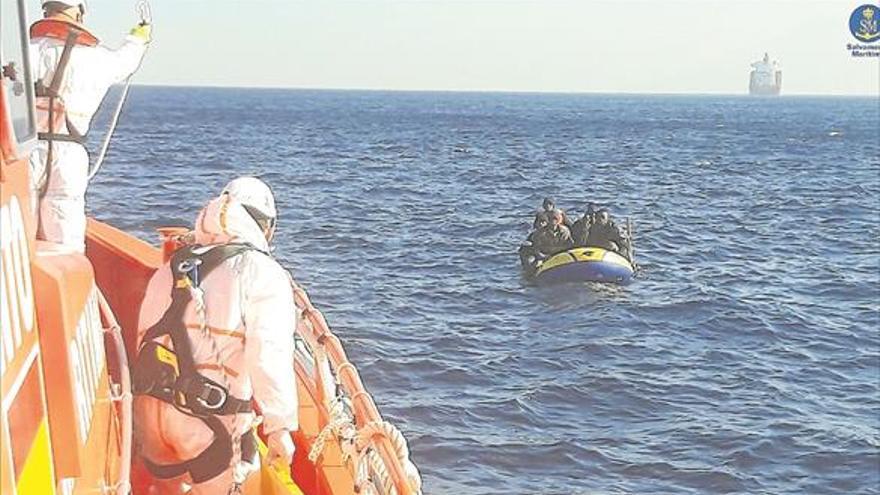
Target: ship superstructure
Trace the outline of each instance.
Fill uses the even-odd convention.
[[[776,61],[770,61],[769,54],[765,53],[763,59],[751,64],[753,69],[750,74],[749,93],[752,95],[779,95],[781,89],[782,73],[779,69]]]

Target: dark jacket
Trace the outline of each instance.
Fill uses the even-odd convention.
[[[595,223],[590,227],[586,245],[591,246],[600,247],[604,249],[616,251],[620,250],[624,243],[619,231],[613,221],[606,224]]]
[[[556,230],[548,228],[535,232],[533,239],[534,247],[536,251],[546,256],[550,256],[573,247],[573,243],[569,229],[561,224]]]
[[[591,225],[592,225],[592,219],[589,215],[585,215],[573,223],[571,230],[572,239],[575,246],[581,247],[585,247],[589,244],[587,242]]]

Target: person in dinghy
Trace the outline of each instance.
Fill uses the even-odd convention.
[[[607,209],[599,209],[592,203],[588,203],[582,216],[572,223],[571,231],[565,226],[565,214],[551,201],[545,200],[535,219],[533,227],[526,240],[520,245],[518,253],[523,271],[528,278],[538,277],[543,280],[576,281],[628,281],[635,270],[632,255],[631,223],[628,218],[625,233],[614,223]]]

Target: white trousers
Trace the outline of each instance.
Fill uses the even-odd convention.
[[[40,239],[60,244],[65,248],[78,252],[84,252],[86,223],[85,208],[85,194],[88,182],[89,157],[85,148],[79,144],[67,142],[54,142],[53,147],[53,164],[47,177],[46,194],[35,207],[39,207],[40,230],[38,235]],[[38,198],[39,181],[46,169],[46,161],[48,157],[48,144],[42,141],[30,158],[31,168],[35,191],[34,197]]]

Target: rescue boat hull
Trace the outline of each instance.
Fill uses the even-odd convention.
[[[296,450],[292,466],[282,466],[261,462],[261,474],[252,476],[243,487],[243,495],[279,495],[350,494],[363,476],[386,480],[400,495],[419,495],[421,491],[417,468],[407,460],[408,452],[403,436],[383,431],[369,435],[369,441],[363,445],[379,455],[370,458],[382,464],[382,474],[374,473],[372,465],[359,470],[358,462],[368,457],[360,453],[346,457],[341,440],[333,434],[319,442],[322,430],[332,421],[332,405],[341,391],[350,401],[350,413],[356,425],[386,425],[372,398],[366,391],[355,367],[350,363],[338,337],[332,333],[320,311],[314,307],[303,288],[294,286],[294,299],[300,315],[297,324],[298,343],[295,365],[297,379],[299,410],[299,429],[294,435]],[[112,226],[90,219],[87,234],[87,254],[93,265],[97,284],[107,295],[108,302],[117,316],[130,353],[134,356],[140,308],[149,279],[164,261],[162,251]],[[134,495],[149,494],[153,480],[138,456],[135,457],[131,482]],[[260,437],[258,447],[265,458],[265,437]],[[316,456],[313,460],[308,457],[314,449]],[[388,422],[385,428],[392,432]],[[179,232],[178,228],[166,232]]]
[[[544,261],[537,269],[531,278],[535,283],[542,284],[574,283],[585,282],[601,282],[623,284],[630,282],[634,274],[633,265],[624,257],[611,251],[596,247],[587,247],[571,249],[557,254]]]

